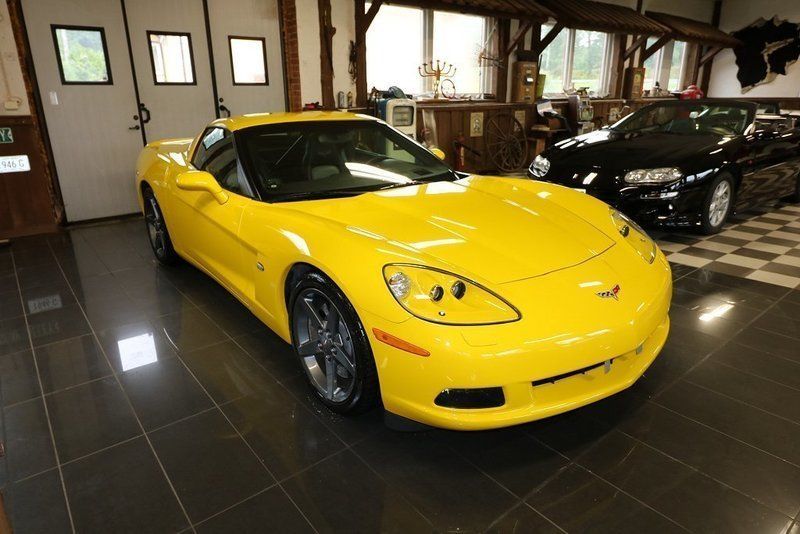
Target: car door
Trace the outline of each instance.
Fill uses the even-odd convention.
[[[252,191],[244,177],[236,152],[233,134],[226,129],[214,126],[206,130],[197,145],[191,161],[193,168],[211,173],[228,195],[228,199],[223,205],[207,192],[176,189],[175,217],[182,218],[181,227],[190,229],[183,237],[187,253],[242,300],[250,277],[243,267],[239,230],[244,210],[252,201]]]
[[[743,170],[743,178],[739,192],[738,205],[747,206],[778,198],[791,192],[789,185],[796,174],[797,144],[797,139],[793,139],[792,132],[782,131],[773,124],[757,124],[757,130],[746,138],[748,154],[747,164]]]

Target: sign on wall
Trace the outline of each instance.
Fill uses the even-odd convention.
[[[26,172],[31,170],[28,155],[14,155],[12,156],[4,156],[0,157],[0,173]]]
[[[0,144],[6,144],[13,143],[13,138],[12,129],[9,127],[0,127]]]

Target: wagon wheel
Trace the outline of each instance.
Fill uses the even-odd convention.
[[[484,140],[485,146],[491,160],[498,169],[504,172],[514,172],[522,169],[526,163],[528,151],[528,142],[523,125],[512,115],[507,113],[500,113],[490,118],[484,128]]]

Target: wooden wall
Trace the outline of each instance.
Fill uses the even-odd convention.
[[[27,172],[0,173],[0,239],[53,231],[57,228],[52,198],[52,194],[46,156],[32,118],[28,116],[0,117],[0,127],[11,127],[14,143],[0,145],[0,156],[25,155],[29,157],[31,170]]]

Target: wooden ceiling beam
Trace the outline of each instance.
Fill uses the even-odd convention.
[[[630,59],[635,53],[646,41],[648,36],[646,35],[639,35],[633,42],[625,51],[623,58],[625,62]]]
[[[699,62],[699,66],[703,66],[710,61],[721,51],[723,47],[715,46],[709,49],[706,53],[702,55]]]
[[[524,40],[525,36],[532,26],[534,22],[528,21],[521,25],[513,37],[510,41],[505,51],[505,57],[509,56],[520,44]]]
[[[557,22],[550,30],[536,45],[532,50],[537,58],[552,42],[565,27],[561,22]]]
[[[650,46],[644,49],[640,55],[639,62],[641,67],[644,63],[644,62],[669,42],[673,38],[669,35],[663,35],[654,43]]]

